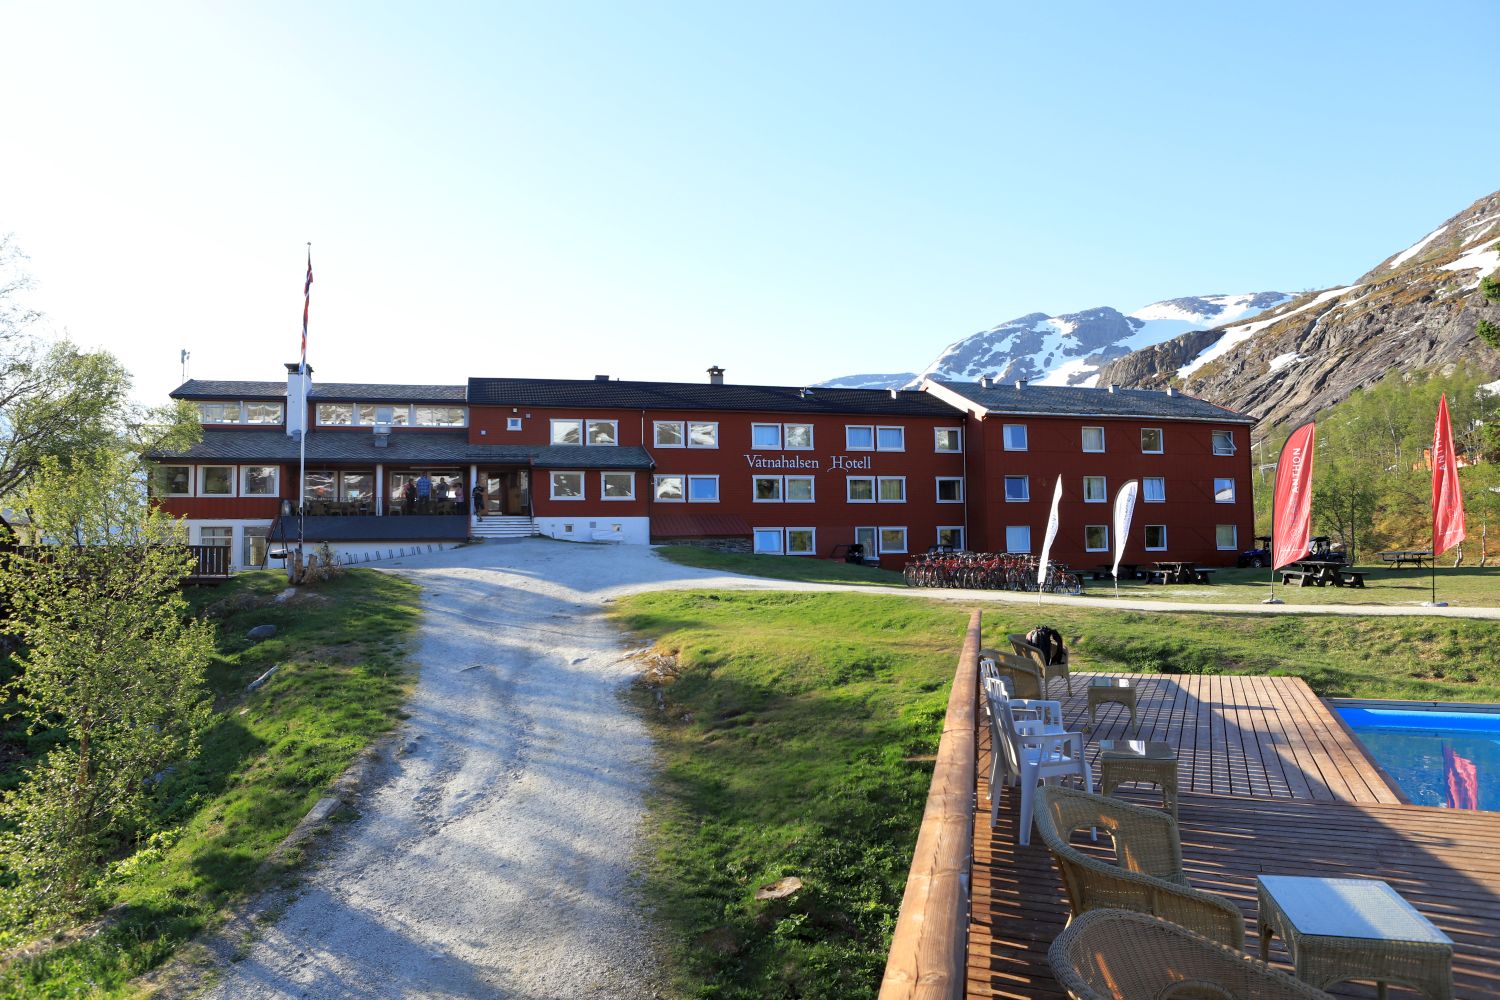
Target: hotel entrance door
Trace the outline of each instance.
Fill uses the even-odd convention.
[[[482,475],[485,492],[485,509],[487,514],[529,516],[531,512],[530,503],[529,470],[525,469],[486,470]]]

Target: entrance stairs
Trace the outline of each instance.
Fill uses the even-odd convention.
[[[470,536],[477,539],[510,538],[520,538],[529,537],[538,533],[533,517],[521,515],[486,515],[482,521],[471,515]]]

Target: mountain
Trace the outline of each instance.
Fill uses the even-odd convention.
[[[1120,357],[1099,369],[1098,380],[1136,388],[1177,384],[1188,393],[1261,418],[1261,428],[1298,423],[1393,371],[1429,370],[1463,360],[1500,376],[1500,352],[1476,338],[1474,330],[1480,317],[1500,325],[1500,305],[1489,303],[1478,290],[1481,279],[1500,270],[1500,191],[1480,199],[1402,251],[1391,255],[1348,286],[1305,293],[1244,323],[1224,323],[1209,331],[1185,334]]]
[[[1253,317],[1292,298],[1276,291],[1251,294],[1186,297],[1157,302],[1126,315],[1108,305],[1080,312],[1053,316],[1038,312],[1021,316],[948,345],[922,372],[885,375],[850,375],[820,383],[830,387],[896,388],[917,384],[924,376],[969,382],[987,374],[1003,381],[1026,379],[1043,384],[1094,386],[1101,366],[1109,361],[1191,330],[1200,330]]]

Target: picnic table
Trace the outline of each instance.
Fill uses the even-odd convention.
[[[1364,573],[1350,567],[1340,559],[1303,559],[1285,566],[1281,571],[1282,583],[1287,586],[1295,584],[1300,587],[1306,586],[1310,583],[1319,587],[1330,585],[1340,587],[1347,586],[1364,589]]]
[[[1413,565],[1420,569],[1424,567],[1425,562],[1432,559],[1432,550],[1391,550],[1378,553],[1383,563],[1393,564],[1395,568],[1399,569],[1407,565]]]
[[[1099,581],[1113,578],[1113,565],[1099,565],[1089,571],[1092,580]],[[1119,566],[1121,579],[1133,580],[1138,578],[1138,566],[1134,564],[1123,564]]]
[[[1211,575],[1215,570],[1199,566],[1191,562],[1177,561],[1157,561],[1152,564],[1155,568],[1148,575],[1149,581],[1167,584],[1207,584],[1212,582]]]

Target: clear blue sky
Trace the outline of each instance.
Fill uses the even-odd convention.
[[[1478,1],[1441,4],[748,4],[0,4],[0,225],[30,250],[38,304],[79,342],[116,350],[134,370],[142,398],[158,399],[178,381],[177,350],[190,348],[195,377],[277,379],[297,348],[304,241],[315,243],[311,360],[320,380],[459,381],[470,375],[698,379],[715,362],[735,381],[799,384],[846,373],[920,367],[949,341],[1024,312],[1139,305],[1177,295],[1342,285],[1500,184],[1500,130],[1494,129],[1495,64],[1475,38],[1495,32],[1495,6]]]

